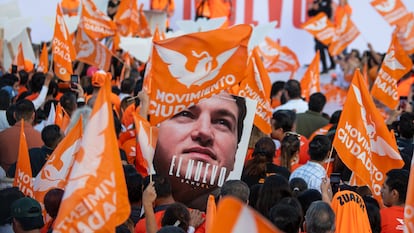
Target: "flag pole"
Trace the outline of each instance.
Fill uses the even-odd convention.
[[[152,181],[152,168],[151,170],[152,164],[148,164],[149,169],[150,181],[151,183]],[[153,141],[152,136],[152,126],[150,126],[150,143],[149,143],[152,147],[152,139]]]
[[[327,165],[326,166],[326,173],[327,173],[329,169],[330,163],[332,156],[334,147],[332,145],[331,147],[327,161],[328,161]]]

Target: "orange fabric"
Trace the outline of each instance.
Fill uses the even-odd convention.
[[[48,72],[49,64],[48,56],[48,52],[47,47],[45,42],[43,45],[41,54],[39,60],[39,64],[36,71],[46,73]]]
[[[33,180],[31,167],[27,143],[26,138],[24,131],[24,126],[25,122],[22,118],[21,122],[20,139],[18,156],[16,164],[16,169],[13,184],[14,187],[18,187],[21,192],[26,196],[32,197],[34,196],[33,189]]]
[[[165,11],[167,14],[167,19],[166,26],[168,27],[170,26],[170,22],[169,18],[173,15],[175,9],[175,5],[174,0],[151,0],[151,8],[152,10]]]
[[[231,5],[230,1],[232,0],[209,0],[210,4],[211,14],[210,18],[227,17],[227,18],[226,22],[222,25],[222,28],[227,28],[229,25],[229,19],[231,16]]]
[[[379,112],[369,94],[365,81],[359,71],[356,69],[353,80],[350,86],[333,142],[333,144],[339,156],[346,166],[352,170],[356,175],[366,183],[369,184],[375,198],[380,201],[380,192],[386,172],[393,168],[401,168],[404,164],[398,151],[396,142],[386,125],[383,118]]]
[[[218,205],[216,217],[213,226],[207,233],[224,232],[251,232],[272,233],[276,233],[280,232],[267,219],[251,208],[246,204],[233,197],[225,197],[221,199]]]
[[[115,35],[116,29],[116,24],[112,21],[110,17],[103,12],[98,9],[92,0],[84,0],[82,6],[82,13],[79,28],[82,28],[86,33],[89,36],[95,40],[100,40],[106,37]]]
[[[331,207],[335,213],[336,228],[335,232],[339,233],[344,232],[361,232],[368,233],[372,232],[371,229],[365,204],[361,196],[355,192],[346,190],[344,191],[338,191],[334,196],[331,203]]]
[[[152,103],[149,110],[151,118],[151,124],[156,124],[174,115],[190,104],[197,104],[200,99],[205,99],[226,89],[241,81],[244,77],[245,71],[247,64],[247,44],[252,31],[251,27],[247,25],[238,25],[228,29],[220,29],[204,32],[200,32],[160,41],[153,41],[152,62],[151,71],[152,75],[151,92],[149,97]],[[160,93],[177,97],[172,100],[159,97]],[[187,49],[190,44],[192,49]],[[233,68],[238,66],[238,70]],[[230,37],[235,39],[229,40]]]
[[[70,117],[68,114],[60,104],[59,102],[56,107],[56,113],[55,120],[55,124],[59,126],[62,131],[65,132],[66,129],[70,122]]]
[[[336,25],[334,38],[333,36],[332,41],[328,48],[330,55],[335,56],[341,54],[344,49],[353,41],[358,37],[360,33],[358,29],[351,19],[349,15],[343,15],[342,18],[338,19],[340,23]]]
[[[345,6],[338,5],[336,9],[334,19],[335,25],[339,25],[341,22],[341,18],[345,15],[351,16],[352,12],[352,9],[350,5],[348,4],[343,5]]]
[[[326,135],[331,127],[334,125],[330,123],[318,129],[314,132],[312,134],[309,138],[309,141],[313,141],[311,140],[317,135]]]
[[[270,134],[272,129],[271,130],[271,125],[272,109],[270,105],[270,101],[271,83],[270,78],[267,72],[264,67],[262,62],[259,56],[257,47],[255,48],[250,59],[245,79],[243,79],[237,92],[237,95],[240,96],[252,99],[257,101],[257,106],[253,124],[261,131],[266,134]]]
[[[409,56],[407,55],[397,39],[396,34],[394,34],[389,48],[382,63],[378,76],[375,81],[371,90],[372,96],[376,98],[390,109],[396,109],[399,103],[399,94],[397,90],[397,83],[399,79],[408,72],[412,68],[413,64]]]
[[[411,85],[414,84],[414,76],[412,76],[398,83],[397,90],[399,95],[402,96],[408,96],[411,91]]]
[[[140,37],[145,38],[152,37],[151,30],[149,26],[148,22],[145,15],[143,11],[144,4],[142,2],[139,8],[139,26],[137,34]]]
[[[134,36],[137,34],[139,27],[139,14],[138,10],[137,1],[133,0],[122,0],[114,17],[114,21],[117,25],[118,31],[121,36]]]
[[[29,90],[27,88],[26,86],[19,85],[18,93],[17,96],[19,96],[23,93]]]
[[[410,14],[401,0],[395,0],[391,1],[387,0],[375,0],[370,2],[370,3],[374,8],[389,24],[393,26],[397,25],[400,26],[407,25],[408,21],[410,17]]]
[[[13,64],[17,65],[17,69],[18,71],[26,69],[25,68],[25,59],[23,49],[22,43],[20,42],[18,46],[18,50],[16,55],[15,56],[15,60],[14,58]]]
[[[300,82],[302,91],[302,97],[304,97],[309,102],[309,98],[313,93],[320,92],[320,73],[319,69],[320,59],[320,54],[318,49],[311,63],[308,67],[303,77]]]
[[[85,63],[103,70],[108,71],[110,67],[111,63],[112,53],[108,48],[98,41],[90,37],[83,28],[79,28],[77,32],[75,43],[75,47],[77,54],[76,59]]]
[[[66,181],[70,171],[71,166],[73,162],[74,156],[79,150],[82,136],[82,119],[80,118],[73,128],[72,128],[58,145],[48,159],[45,164],[40,171],[36,178],[34,182],[34,192],[35,198],[39,203],[43,203],[44,197],[49,190],[53,188],[57,188],[64,189],[66,185]]]
[[[110,79],[107,79],[104,86],[100,88],[99,92],[88,123],[85,130],[85,135],[82,139],[80,150],[75,156],[64,194],[54,228],[55,231],[62,232],[78,232],[82,231],[93,232],[115,232],[115,227],[125,222],[129,217],[131,208],[129,203],[126,185],[116,137],[114,129],[114,122],[110,97],[111,90]],[[97,221],[93,222],[90,221],[90,216],[95,216]],[[81,208],[83,214],[79,214],[79,208]],[[72,216],[68,222],[67,216]],[[93,198],[99,194],[99,198]]]
[[[271,101],[271,105],[272,109],[274,109],[279,106],[281,105],[281,101],[276,99],[277,98],[272,98]]]
[[[286,46],[280,46],[277,41],[274,41],[268,37],[265,38],[266,43],[265,47],[260,48],[262,57],[264,58],[264,64],[268,72],[290,72],[294,73],[300,66],[299,60],[294,52]],[[268,54],[269,52],[270,50],[270,54]]]
[[[412,162],[411,165],[409,181],[408,183],[407,190],[405,206],[405,212],[404,219],[405,225],[407,228],[408,232],[414,232],[414,162]]]
[[[56,18],[55,23],[54,34],[52,42],[52,51],[53,55],[54,71],[57,77],[64,81],[70,81],[70,76],[73,72],[72,65],[72,58],[75,57],[75,50],[70,36],[63,17],[61,9],[60,4],[58,4],[56,12]]]
[[[69,16],[73,16],[77,15],[78,10],[80,2],[79,0],[61,0],[62,10],[64,14],[68,14]]]
[[[300,147],[299,156],[299,160],[298,164],[302,165],[308,163],[306,162],[310,160],[310,157],[308,153],[309,141],[307,138],[302,135],[300,135]],[[281,152],[280,148],[276,150],[276,154],[273,160],[273,163],[280,166],[281,164],[280,160]]]
[[[208,5],[208,0],[206,1],[201,0],[197,0],[196,5],[196,10],[197,10],[196,14],[199,16],[210,18],[211,16],[211,12],[209,4]]]
[[[408,54],[413,54],[414,52],[414,42],[413,44],[414,36],[414,13],[411,13],[411,16],[409,21],[405,24],[401,25],[396,29],[397,37],[400,41],[401,45],[407,53]]]
[[[36,99],[39,95],[39,93],[34,93],[30,95],[25,97],[25,99],[32,101]]]
[[[316,15],[317,16],[312,17],[301,26],[301,28],[305,30],[311,34],[316,38],[322,43],[326,45],[330,44],[333,38],[334,34],[334,30],[335,28],[333,24],[330,20],[325,13],[322,12]]]
[[[206,218],[205,224],[206,232],[212,232],[209,230],[213,227],[214,223],[214,219],[216,218],[216,211],[217,213],[215,198],[213,195],[209,195],[208,202],[207,200]]]
[[[402,222],[404,218],[404,207],[396,206],[388,207],[380,209],[381,221],[381,233],[402,233],[404,230],[404,226],[411,227],[411,230],[412,230],[413,225],[409,226],[406,222],[404,223]],[[412,232],[412,231],[406,231],[408,232]]]

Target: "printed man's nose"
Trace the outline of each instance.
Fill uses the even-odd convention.
[[[192,140],[197,141],[203,145],[204,146],[211,144],[214,138],[214,135],[210,118],[205,116],[202,116],[197,119],[196,124],[194,124],[194,127],[191,136],[192,136]]]

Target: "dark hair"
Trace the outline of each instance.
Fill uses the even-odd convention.
[[[237,134],[238,142],[239,144],[243,133],[244,121],[244,120],[246,116],[247,109],[246,105],[246,101],[244,98],[237,96],[232,95],[232,97],[236,100],[236,104],[238,107],[238,115],[237,130]]]
[[[296,80],[292,79],[291,79],[287,81],[284,88],[286,91],[290,99],[299,98],[301,97],[301,89],[300,82]]]
[[[284,133],[285,132],[292,131],[293,126],[296,119],[296,114],[294,111],[290,110],[279,110],[275,112],[274,111],[272,118],[274,121],[273,126],[274,124],[274,129],[277,129],[282,128]]]
[[[339,121],[342,111],[343,110],[338,110],[336,111],[331,115],[329,123],[333,124],[337,124]]]
[[[409,172],[407,170],[403,169],[393,169],[389,171],[386,174],[387,177],[385,182],[389,188],[389,191],[394,190],[398,191],[399,197],[399,203],[397,204],[404,204],[406,200],[407,189],[409,176]]]
[[[11,204],[15,201],[25,196],[24,195],[17,187],[11,187],[0,190],[0,206],[1,204],[0,213],[0,226],[12,223],[11,212]]]
[[[320,92],[317,92],[310,95],[308,105],[309,110],[316,112],[321,112],[323,109],[326,103],[326,99],[325,95]]]
[[[0,92],[0,110],[7,110],[11,104],[11,97],[7,90],[1,89]]]
[[[18,71],[20,79],[20,85],[26,85],[28,81],[29,75],[25,70],[22,70]]]
[[[168,206],[168,207],[165,211],[163,217],[161,221],[161,226],[173,225],[181,228],[185,231],[187,231],[189,227],[190,219],[190,214],[186,206],[180,203],[176,202]]]
[[[294,197],[296,197],[308,189],[307,183],[306,182],[303,178],[297,177],[295,177],[289,181],[290,188]]]
[[[220,191],[220,195],[223,197],[226,196],[230,196],[235,197],[242,201],[243,202],[247,203],[249,199],[250,191],[250,190],[246,183],[240,180],[227,180],[222,186]]]
[[[121,93],[128,93],[128,94],[133,92],[135,88],[135,82],[134,80],[130,78],[128,78],[124,79],[121,83],[121,89],[120,87]]]
[[[76,111],[77,105],[76,95],[74,93],[70,92],[65,92],[67,93],[64,93],[62,97],[61,97],[59,101],[61,105],[67,113],[68,113],[70,117],[75,109]]]
[[[22,100],[16,103],[15,116],[15,120],[17,121],[21,121],[19,120],[23,119],[27,121],[32,119],[31,118],[35,111],[35,108],[32,102],[32,101],[25,99]]]
[[[297,198],[298,200],[301,204],[303,212],[303,214],[304,216],[306,212],[311,204],[315,201],[322,200],[322,196],[321,194],[318,190],[312,189],[308,189],[298,195]]]
[[[157,198],[161,197],[167,197],[171,195],[172,195],[172,190],[170,181],[166,178],[159,174],[153,174],[152,177],[153,183],[154,181],[154,186],[157,196]],[[144,178],[144,190],[148,185],[150,181],[150,176],[148,176]]]
[[[52,95],[53,98],[57,98],[56,97],[59,91],[58,84],[54,81],[52,80],[49,84],[48,88],[47,95]]]
[[[309,233],[321,233],[333,231],[335,230],[335,214],[332,209],[330,205],[325,202],[321,201],[314,201],[310,206],[306,213],[305,217],[306,225],[306,232]]]
[[[54,125],[49,125],[43,128],[41,135],[42,140],[46,146],[51,148],[55,148],[63,137],[63,135],[58,125],[52,124]]]
[[[281,143],[280,157],[281,161],[281,166],[286,167],[290,172],[291,168],[291,160],[295,154],[299,152],[300,150],[300,140],[297,135],[289,134],[290,135],[285,135]]]
[[[272,207],[269,212],[269,218],[272,223],[280,230],[286,233],[296,233],[299,231],[301,224],[302,218],[302,214],[300,209],[294,207],[295,206],[283,203],[279,203]],[[300,204],[299,203],[299,208],[300,208]]]
[[[401,136],[405,138],[410,139],[413,137],[414,133],[414,122],[413,124],[414,118],[414,113],[410,112],[405,112],[400,115],[400,118],[398,126],[398,130]]]
[[[49,190],[44,197],[44,204],[46,211],[49,215],[50,217],[55,218],[56,218],[57,215],[60,207],[61,202],[64,192],[63,190],[58,188],[54,188],[54,189]]]
[[[30,81],[29,82],[30,90],[33,94],[34,93],[40,92],[45,81],[45,74],[41,72],[37,72],[35,73],[34,73]]]
[[[8,73],[4,74],[4,75],[0,77],[0,88],[4,87],[5,86],[12,86],[17,82],[19,81],[18,77],[16,75]]]
[[[380,233],[381,231],[381,221],[380,208],[378,203],[375,199],[371,197],[366,196],[364,197],[363,197],[365,204],[372,232],[373,233]]]
[[[252,176],[260,176],[265,177],[266,171],[266,167],[268,162],[272,162],[276,149],[275,145],[272,139],[268,137],[262,137],[256,142],[254,150],[252,155],[252,159],[248,161],[247,162],[244,169],[244,173],[247,175]]]
[[[276,95],[277,95],[278,92],[284,89],[285,83],[285,81],[277,81],[273,83],[271,89],[271,94],[270,96],[272,97]]]
[[[123,168],[127,187],[128,193],[128,198],[131,204],[132,203],[139,202],[142,198],[142,184],[143,180],[142,176],[138,173],[133,165],[123,165]]]
[[[328,137],[324,135],[316,135],[309,144],[308,154],[310,155],[311,160],[319,161],[323,161],[326,157],[331,147],[331,143]]]

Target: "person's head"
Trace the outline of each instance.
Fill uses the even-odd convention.
[[[320,162],[325,160],[331,147],[331,143],[328,137],[324,135],[316,135],[309,144],[308,154],[310,155],[310,159],[316,161]]]
[[[272,84],[271,93],[271,97],[272,101],[276,101],[278,102],[277,105],[283,104],[286,102],[286,98],[283,94],[284,87],[285,85],[285,81],[277,81]]]
[[[33,93],[37,93],[40,92],[45,81],[45,74],[41,72],[37,72],[35,73],[34,73],[29,83],[29,87],[31,92]]]
[[[16,121],[20,121],[22,119],[26,122],[30,123],[30,125],[33,121],[35,117],[35,108],[32,102],[32,101],[25,99],[22,100],[17,102],[16,104],[16,108],[14,113],[14,117]]]
[[[249,200],[250,190],[246,183],[240,180],[227,180],[223,185],[221,188],[220,193],[220,198],[227,196],[231,196],[237,198],[243,202],[248,203]]]
[[[404,112],[400,115],[400,119],[398,125],[398,130],[401,136],[408,139],[413,138],[414,134],[414,113],[412,112]]]
[[[336,111],[331,115],[329,123],[333,124],[337,124],[339,121],[342,111],[343,110],[338,110]]]
[[[13,219],[13,228],[15,232],[21,232],[33,230],[37,229],[41,229],[44,225],[41,206],[35,199],[28,197],[23,197],[13,202],[11,206],[11,216]]]
[[[0,226],[2,226],[6,224],[10,224],[12,223],[11,212],[11,204],[15,201],[25,196],[24,195],[17,187],[10,187],[0,190],[0,207],[1,205],[0,212]]]
[[[294,111],[290,110],[279,110],[275,112],[274,111],[272,118],[271,123],[272,121],[272,128],[271,137],[280,141],[283,139],[285,131],[286,132],[288,132],[293,130],[295,121],[296,119],[296,114]]]
[[[112,78],[110,74],[102,70],[97,70],[99,71],[94,72],[92,76],[91,82],[94,89],[97,90],[104,85],[106,79],[107,79],[111,80]]]
[[[332,209],[330,205],[325,202],[321,201],[316,201],[311,204],[309,208],[306,212],[305,219],[305,227],[307,233],[331,233],[335,232],[335,214]]]
[[[3,89],[1,89],[0,92],[0,110],[7,110],[11,104],[11,97],[8,91]]]
[[[317,113],[322,112],[323,109],[326,103],[326,99],[325,95],[320,92],[317,92],[310,95],[308,104],[308,108],[310,111],[319,112]]]
[[[120,89],[121,93],[130,94],[132,94],[135,88],[135,81],[133,79],[129,78],[125,79],[121,82],[121,87]]]
[[[189,211],[186,206],[178,202],[177,202],[168,206],[164,213],[163,217],[161,221],[161,226],[167,226],[171,225],[181,227],[186,233],[188,229],[190,222],[190,215]]]
[[[295,177],[289,181],[290,188],[294,197],[296,197],[308,189],[308,188],[307,184],[305,180],[299,177]]]
[[[284,203],[278,203],[270,209],[269,214],[269,220],[280,230],[286,233],[298,233],[300,229],[301,225],[302,217],[301,210],[298,209],[291,205]]]
[[[63,138],[64,136],[58,125],[53,124],[45,127],[43,129],[41,133],[41,138],[45,145],[46,146],[50,148],[55,149],[56,147]]]
[[[162,122],[159,127],[158,139],[155,151],[154,164],[156,170],[160,175],[168,176],[172,183],[175,197],[177,200],[187,204],[186,199],[193,195],[188,195],[188,188],[197,194],[206,193],[210,190],[222,185],[228,175],[233,169],[236,153],[243,131],[243,123],[246,113],[246,107],[244,98],[232,96],[226,93],[221,93],[210,98],[202,100],[198,103],[178,113],[171,118]],[[195,182],[200,185],[194,185]]]
[[[59,101],[61,105],[67,113],[68,113],[70,117],[75,110],[76,110],[77,106],[77,102],[76,95],[72,92],[68,92],[64,93],[62,97],[61,97]]]
[[[314,189],[307,189],[298,195],[297,198],[298,200],[301,204],[303,212],[303,214],[304,216],[306,212],[311,204],[315,201],[322,200],[322,196],[320,192],[318,190]]]
[[[274,156],[275,156],[276,147],[272,139],[268,137],[263,137],[259,139],[255,145],[252,155],[252,157],[260,156],[264,156],[267,160],[269,162],[271,162],[272,161]]]
[[[386,177],[385,181],[381,190],[381,194],[384,205],[388,207],[395,206],[401,206],[405,204],[409,176],[409,172],[404,169],[392,169],[386,173]]]
[[[294,79],[291,79],[286,82],[284,89],[287,95],[287,99],[294,99],[301,98],[301,89],[300,82]]]
[[[53,218],[56,218],[60,207],[61,202],[64,192],[64,190],[58,188],[54,188],[54,189],[49,190],[44,197],[44,203],[45,209],[49,216]]]
[[[292,165],[298,163],[299,161],[300,141],[299,135],[290,133],[286,133],[281,142],[281,166],[283,166],[289,169],[290,170]]]
[[[142,185],[143,179],[141,175],[137,172],[134,166],[127,164],[129,165],[123,165],[124,173],[125,176],[128,193],[128,198],[131,204],[132,203],[137,203],[141,201],[142,197]]]

